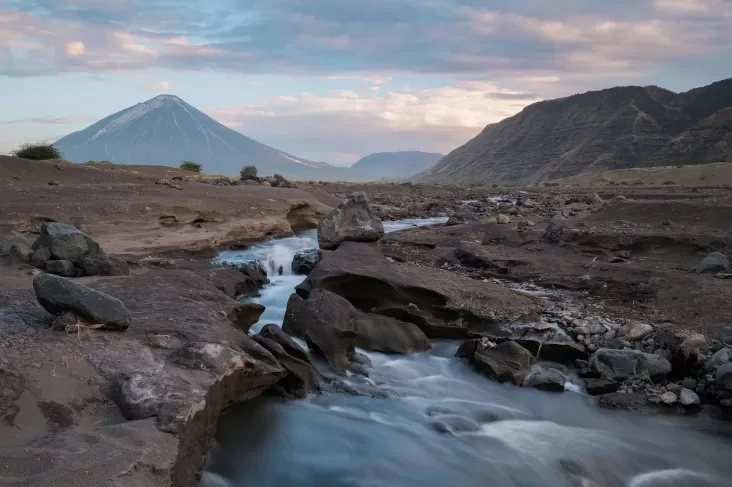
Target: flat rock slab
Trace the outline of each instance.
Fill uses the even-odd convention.
[[[493,324],[519,320],[544,308],[544,303],[541,299],[513,292],[498,284],[472,279],[446,271],[434,268],[389,262],[379,249],[369,244],[344,241],[335,252],[322,252],[321,260],[301,285],[297,287],[297,293],[304,297],[317,288],[326,289],[344,297],[360,310],[367,312],[376,307],[414,305],[424,314],[443,322],[463,319],[473,331],[487,331],[494,328]]]

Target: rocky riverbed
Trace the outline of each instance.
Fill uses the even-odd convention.
[[[163,237],[153,254],[105,243],[114,239],[111,226],[74,222],[57,215],[22,219],[17,204],[5,220],[0,292],[0,485],[197,485],[210,445],[214,444],[203,485],[290,485],[300,478],[305,486],[336,482],[358,485],[436,485],[458,479],[470,486],[487,477],[501,485],[725,485],[730,473],[720,454],[729,447],[725,419],[732,399],[732,311],[729,307],[729,195],[723,191],[659,193],[629,188],[602,193],[550,189],[502,190],[471,188],[430,190],[422,187],[375,186],[371,202],[365,194],[346,197],[344,186],[303,184],[298,188],[223,187],[226,198],[278,191],[278,201],[256,200],[283,221],[282,234],[316,224],[326,204],[336,207],[317,228],[288,239],[222,253],[212,263],[182,251],[211,251],[265,237],[264,227],[213,238],[192,227],[157,223]],[[583,448],[550,455],[546,451],[555,439]],[[264,394],[269,397],[236,409],[219,422],[221,411]],[[606,411],[599,406],[654,414],[649,417]],[[182,192],[217,186],[187,181]],[[294,467],[289,474],[274,472],[284,458]],[[258,462],[242,460],[252,451],[259,451]],[[437,219],[389,222],[404,217]],[[495,458],[476,469],[490,451]]]

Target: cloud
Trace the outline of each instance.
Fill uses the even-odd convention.
[[[323,94],[303,93],[296,97],[274,97],[258,104],[223,106],[208,111],[209,115],[257,139],[283,149],[298,148],[298,156],[340,161],[344,164],[354,163],[353,157],[343,159],[343,154],[364,154],[375,151],[418,149],[440,151],[449,151],[478,133],[485,125],[515,114],[528,104],[539,101],[538,95],[503,89],[494,83],[482,81],[466,81],[458,84],[433,88],[411,89],[396,89],[384,88],[380,93],[344,91],[333,91]],[[332,157],[326,157],[322,147],[329,147]]]
[[[161,92],[170,90],[170,83],[166,81],[159,81],[157,82],[147,83],[142,85],[143,88],[150,91]]]
[[[86,50],[86,47],[84,43],[80,41],[73,41],[65,44],[65,51],[67,55],[75,57],[83,56]]]
[[[77,123],[79,119],[71,117],[29,117],[31,118],[16,119],[14,120],[0,121],[0,124],[5,124],[9,125],[18,124],[50,124],[54,125],[59,124],[64,124]]]

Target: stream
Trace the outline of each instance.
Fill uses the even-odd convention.
[[[650,416],[600,409],[577,388],[556,394],[491,382],[454,356],[460,343],[438,340],[428,352],[405,356],[366,352],[374,365],[369,379],[392,396],[386,399],[330,393],[292,402],[266,396],[224,412],[200,485],[204,487],[450,487],[454,486],[589,487],[732,487],[732,436],[729,425],[703,417]],[[288,297],[304,278],[290,273],[290,264],[295,251],[318,247],[314,229],[290,238],[266,242],[242,251],[227,251],[216,257],[218,262],[241,262],[257,259],[283,266],[283,275],[270,275],[271,282],[254,301],[267,306],[263,317],[251,330],[256,334],[265,323],[282,323]],[[384,221],[386,231],[396,231],[414,226],[441,223],[444,219]]]

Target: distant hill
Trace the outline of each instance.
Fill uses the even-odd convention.
[[[190,160],[203,164],[205,172],[227,175],[237,175],[243,165],[256,165],[261,176],[280,173],[286,177],[296,179],[329,179],[344,171],[321,162],[314,162],[288,154],[258,142],[219,123],[176,96],[161,95],[147,101],[117,112],[82,130],[63,137],[54,144],[69,161],[84,162],[91,160],[107,160],[122,164],[179,166],[182,160]]]
[[[728,79],[683,93],[676,93],[655,86],[645,87],[632,86],[611,88],[533,104],[514,116],[486,127],[478,136],[450,153],[436,165],[414,177],[413,181],[429,183],[527,184],[595,171],[705,162],[732,162],[732,79]]]
[[[349,178],[354,178],[360,180],[403,179],[413,176],[436,164],[444,155],[437,153],[431,153],[416,151],[404,151],[400,152],[384,152],[371,154],[361,159],[352,166],[351,165]]]

